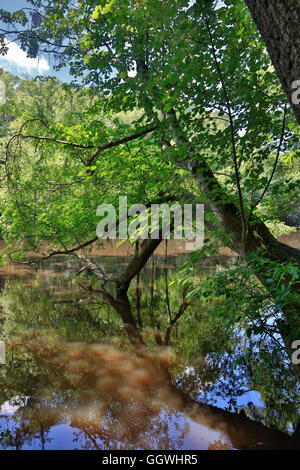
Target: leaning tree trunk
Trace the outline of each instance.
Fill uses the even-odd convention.
[[[265,43],[271,59],[284,90],[288,97],[299,124],[300,124],[300,62],[299,58],[300,44],[300,0],[246,0],[246,3],[251,13]],[[299,92],[295,93],[297,87]],[[294,82],[298,81],[297,86]]]

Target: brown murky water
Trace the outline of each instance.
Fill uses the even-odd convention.
[[[280,408],[281,395],[274,392],[274,402],[272,406],[264,401],[264,393],[249,388],[244,370],[229,365],[234,362],[235,350],[220,359],[205,354],[184,357],[184,350],[197,344],[197,335],[188,339],[182,351],[175,341],[173,347],[160,347],[148,341],[147,347],[130,342],[124,333],[121,321],[97,301],[83,298],[80,289],[69,275],[63,258],[42,266],[37,273],[29,268],[12,265],[1,268],[0,286],[2,290],[0,319],[1,335],[6,344],[6,364],[0,364],[0,448],[5,449],[195,449],[279,449],[299,447],[299,442],[291,433],[298,417],[297,401],[299,392],[291,386],[285,393],[289,394],[285,408]],[[173,252],[167,262],[158,261],[155,278],[159,309],[160,280],[167,272],[170,277],[182,258]],[[117,257],[109,249],[104,254],[108,266],[121,268],[127,251]],[[143,286],[146,293],[148,287],[149,279]],[[146,329],[151,337],[152,329],[149,325]]]

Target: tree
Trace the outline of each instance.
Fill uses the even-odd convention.
[[[36,133],[42,129],[37,126],[32,134],[26,137],[20,131],[18,139],[35,139],[43,143],[49,138],[62,149],[79,147],[87,152],[81,163],[93,179],[104,152],[130,142],[137,144],[141,138],[157,156],[161,150],[160,160],[164,166],[165,176],[177,167],[176,173],[194,182],[193,195],[205,199],[214,227],[213,234],[222,234],[222,239],[244,258],[259,249],[264,249],[264,256],[271,262],[300,264],[300,251],[278,242],[262,220],[260,209],[266,193],[289,192],[295,190],[295,181],[284,188],[272,185],[278,162],[287,153],[295,154],[299,133],[270,63],[262,42],[243,2],[234,0],[221,7],[218,2],[159,1],[153,0],[138,3],[130,0],[77,2],[76,6],[66,0],[59,4],[54,0],[45,5],[39,1],[32,2],[34,12],[41,20],[36,22],[22,10],[15,14],[1,13],[2,21],[22,24],[18,30],[2,30],[5,50],[5,35],[18,40],[32,58],[46,52],[54,55],[61,67],[69,64],[71,73],[98,95],[98,110],[114,113],[138,110],[140,117],[132,121],[127,128],[118,127],[124,137],[114,135],[103,144],[100,139],[107,139],[109,128],[97,134],[96,140],[87,131],[96,132],[90,121],[84,121],[85,135],[68,132],[73,141],[62,138],[65,130],[58,137],[59,127],[50,127],[51,137]],[[130,282],[151,255],[157,244],[150,240],[145,243],[124,275],[116,281],[116,301],[121,303],[120,312],[129,312],[127,293]],[[299,334],[299,284],[295,283],[293,300],[284,306],[285,319],[282,330],[289,352],[292,337]],[[96,241],[95,237],[70,247],[70,236],[63,249],[53,251],[51,255],[59,253],[67,254]],[[268,278],[260,263],[257,267],[256,275],[268,289]],[[269,176],[262,175],[267,161],[273,163]],[[163,198],[174,197],[169,185],[165,187]],[[89,270],[101,276],[100,268],[87,264]],[[109,164],[116,164],[117,155],[112,152]],[[131,193],[137,202],[140,194]],[[124,174],[119,180],[124,182]]]
[[[262,1],[256,0],[245,0],[257,26],[264,40],[271,59],[284,90],[288,98],[298,122],[300,125],[300,101],[299,97],[300,79],[300,62],[298,57],[298,53],[300,46],[300,34],[299,30],[300,16],[300,6],[298,2],[282,0],[266,0]]]

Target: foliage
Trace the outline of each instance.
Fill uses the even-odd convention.
[[[197,265],[203,255],[217,253],[220,245],[246,252],[244,236],[265,221],[275,235],[281,221],[297,203],[299,183],[299,129],[268,56],[263,42],[242,0],[210,1],[169,0],[59,1],[28,0],[33,9],[11,14],[0,9],[0,20],[13,28],[8,32],[2,29],[1,46],[5,53],[5,34],[18,41],[31,58],[47,53],[55,59],[57,69],[67,66],[74,79],[71,85],[62,84],[53,78],[21,81],[2,72],[8,91],[7,102],[1,106],[2,184],[1,231],[9,254],[5,260],[22,260],[30,251],[46,253],[56,250],[68,251],[95,239],[96,207],[104,202],[118,207],[119,195],[127,195],[129,204],[163,201],[184,203],[190,199],[205,203],[209,237],[203,252],[192,255],[190,264],[184,266],[185,276],[180,285],[180,298],[192,322],[184,326],[182,317],[177,321],[184,332],[188,352],[193,355],[224,351],[229,348],[232,329],[245,327],[249,338],[270,336],[280,350],[276,320],[280,320],[283,311],[293,328],[292,337],[299,335],[295,309],[299,304],[299,267],[294,260],[282,262],[278,253],[248,250],[243,261],[202,284]],[[163,305],[167,286],[159,281],[151,299],[151,315],[144,315],[142,328],[165,332],[176,316],[178,297],[170,292],[169,305]],[[45,300],[45,315],[49,314],[47,328],[55,321],[63,334],[72,334],[71,322],[62,325]],[[116,314],[108,328],[117,332],[121,324]],[[86,316],[92,324],[99,322],[103,312],[96,318],[88,312]],[[198,344],[192,333],[195,326],[200,330]],[[13,319],[19,307],[14,304],[9,307]],[[142,308],[148,309],[150,304],[142,299]],[[132,305],[135,299],[133,292],[128,293]]]
[[[216,315],[224,320],[226,325],[246,325],[248,337],[258,335],[262,337],[268,335],[277,343],[278,325],[282,316],[282,311],[290,306],[289,314],[292,324],[294,318],[293,339],[299,336],[299,332],[295,315],[297,314],[296,306],[299,301],[299,295],[295,289],[299,284],[299,266],[290,262],[284,264],[267,259],[263,249],[248,255],[247,263],[239,260],[226,269],[222,269],[203,283],[194,284],[190,283],[190,273],[194,272],[197,268],[193,258],[183,265],[181,283],[190,285],[188,297],[203,297],[207,302],[216,301],[216,297],[219,298],[215,311]],[[265,277],[268,289],[264,288],[258,278]]]

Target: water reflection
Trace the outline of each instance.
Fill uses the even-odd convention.
[[[22,365],[28,373],[27,384],[32,389],[26,391],[29,395],[28,399],[16,397],[14,404],[19,406],[13,416],[14,425],[7,424],[7,431],[1,441],[4,446],[8,435],[15,446],[20,446],[22,439],[25,444],[36,438],[37,433],[47,433],[51,427],[66,423],[70,427],[75,429],[73,446],[87,447],[112,449],[119,448],[181,448],[187,429],[187,424],[170,438],[168,430],[180,407],[180,396],[171,387],[164,364],[173,360],[167,351],[161,352],[159,356],[154,357],[144,349],[129,351],[108,343],[93,344],[68,342],[58,338],[55,334],[43,333],[36,330],[24,334],[11,343],[11,352],[17,354],[22,361],[22,355],[26,355],[26,365]],[[21,371],[19,367],[18,376],[9,378],[20,386],[19,379]]]
[[[21,272],[11,266],[0,276],[1,300],[2,309],[0,313],[1,335],[7,346],[7,364],[0,366],[1,387],[0,392],[0,448],[7,449],[198,449],[290,448],[298,445],[296,439],[278,430],[293,430],[297,422],[297,392],[293,381],[283,362],[278,361],[279,380],[275,385],[270,382],[257,393],[251,387],[251,364],[235,364],[240,348],[244,347],[240,337],[225,335],[222,326],[210,321],[210,310],[199,304],[191,307],[187,314],[172,333],[172,348],[157,345],[153,332],[159,333],[164,343],[168,324],[165,297],[165,274],[171,280],[179,258],[170,256],[166,265],[163,258],[157,258],[154,271],[151,263],[143,274],[140,287],[142,293],[140,301],[146,346],[133,344],[128,340],[119,316],[99,299],[90,297],[73,281],[72,274],[78,267],[72,261],[67,268],[64,259],[46,263],[38,272],[26,269]],[[126,262],[124,258],[106,257],[106,270],[122,269]],[[181,301],[182,291],[169,291],[170,308],[176,310]],[[149,299],[152,295],[153,317],[149,312]],[[150,289],[152,276],[155,280],[155,290]],[[135,298],[136,290],[134,285],[129,295]],[[266,342],[260,352],[267,352],[269,347]],[[261,360],[261,354],[253,360]]]
[[[211,440],[220,439],[220,433],[194,422],[184,414],[183,410],[186,405],[183,397],[171,384],[167,367],[175,364],[176,358],[169,350],[163,349],[157,354],[153,354],[141,347],[129,350],[129,343],[119,344],[118,348],[109,342],[94,344],[68,342],[58,338],[55,334],[43,333],[36,330],[25,333],[11,343],[12,362],[8,369],[7,386],[14,384],[17,389],[26,390],[27,396],[15,396],[9,406],[7,401],[2,407],[1,426],[2,427],[1,444],[3,448],[27,448],[38,444],[43,448],[60,445],[53,430],[61,426],[68,430],[64,438],[64,444],[67,448],[106,449],[178,449],[191,447],[198,448],[206,448]],[[197,434],[202,437],[197,444]]]
[[[289,446],[293,444],[284,434],[270,430],[246,419],[212,407],[193,402],[172,385],[167,369],[176,365],[177,357],[169,350],[164,348],[155,353],[151,353],[141,346],[134,348],[127,341],[119,342],[118,346],[109,342],[93,344],[69,342],[60,338],[54,333],[32,330],[21,335],[10,343],[11,361],[2,380],[3,387],[1,401],[14,393],[13,398],[5,401],[1,409],[1,435],[0,442],[2,448],[62,448],[87,449],[167,449],[254,448],[260,445],[267,449],[272,445]]]

